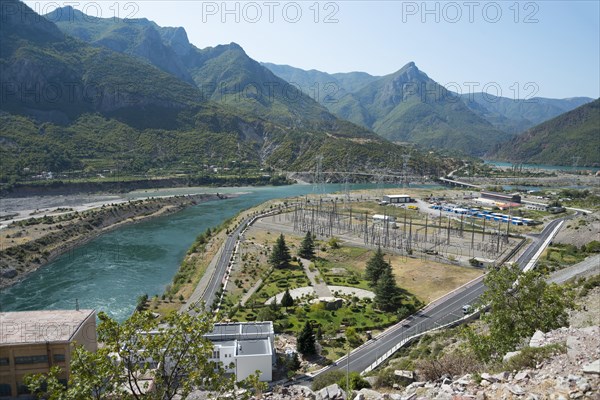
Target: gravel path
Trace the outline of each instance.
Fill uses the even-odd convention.
[[[583,261],[558,271],[554,272],[549,278],[549,282],[559,283],[563,283],[566,281],[575,277],[584,276],[590,276],[600,274],[600,254],[598,255],[590,256]]]
[[[329,289],[333,292],[338,292],[341,294],[355,296],[359,298],[368,298],[373,299],[376,295],[371,291],[359,288],[342,286],[329,286]]]
[[[306,259],[300,258],[305,273],[309,279],[316,295],[320,298],[325,297],[332,297],[331,292],[328,287],[319,277],[319,272],[315,267],[313,271],[310,270],[311,261]]]

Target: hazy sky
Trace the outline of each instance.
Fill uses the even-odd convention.
[[[411,60],[432,78],[452,90],[466,93],[483,90],[510,98],[600,96],[600,1],[474,1],[438,2],[406,1],[338,1],[326,2],[304,1],[174,1],[154,0],[129,2],[112,0],[95,2],[27,1],[28,5],[40,11],[52,11],[56,6],[70,4],[90,15],[147,18],[163,26],[183,26],[193,44],[200,48],[233,42],[240,44],[253,59],[330,72],[364,71],[374,75],[390,74]]]

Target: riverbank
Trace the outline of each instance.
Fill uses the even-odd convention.
[[[192,195],[163,197],[132,201],[120,200],[111,204],[96,204],[97,208],[83,210],[77,207],[54,210],[54,215],[39,215],[18,221],[14,221],[0,231],[0,289],[11,286],[22,280],[34,271],[48,264],[60,256],[70,253],[98,236],[117,228],[164,215],[173,214],[186,208],[203,202],[231,197],[218,194],[198,194]]]
[[[22,183],[16,183],[9,186],[0,186],[0,197],[18,198],[36,196],[60,195],[103,194],[109,193],[116,194],[125,193],[136,190],[168,188],[181,188],[194,186],[213,187],[264,186],[268,185],[279,186],[294,183],[283,176],[273,176],[265,174],[252,176],[186,176],[155,178],[147,178],[137,179],[133,178],[116,180],[67,181],[57,180]]]

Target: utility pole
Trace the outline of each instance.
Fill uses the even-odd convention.
[[[321,195],[323,192],[323,184],[322,179],[323,181],[322,164],[323,157],[320,153],[316,158],[316,164],[314,182],[313,190],[318,194]]]
[[[350,346],[348,342],[347,358],[346,371],[346,392],[349,393],[349,366],[350,350]]]

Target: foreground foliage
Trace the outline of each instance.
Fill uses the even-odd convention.
[[[215,392],[216,399],[235,389],[235,376],[225,374],[225,367],[210,360],[213,347],[211,342],[203,336],[212,329],[212,315],[196,308],[197,315],[174,313],[161,322],[148,312],[136,312],[131,318],[120,324],[103,313],[99,314],[100,323],[97,330],[98,339],[103,345],[95,352],[90,352],[81,347],[76,347],[70,364],[71,372],[67,388],[58,381],[60,370],[55,366],[48,375],[28,376],[27,383],[30,390],[41,398],[54,400],[107,399],[154,399],[158,400],[173,399],[177,394],[184,398],[196,387]],[[242,382],[241,386],[250,386],[259,392],[265,384],[258,381],[257,374]]]
[[[480,305],[489,305],[489,311],[481,317],[488,327],[488,332],[478,333],[469,327],[464,330],[471,347],[482,361],[498,360],[502,358],[505,353],[514,349],[523,339],[531,336],[537,329],[546,332],[566,325],[568,321],[568,309],[574,306],[572,293],[568,290],[555,284],[548,284],[544,279],[544,275],[536,270],[525,272],[520,271],[518,265],[514,264],[491,270],[484,280],[487,289],[480,299]]]

